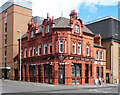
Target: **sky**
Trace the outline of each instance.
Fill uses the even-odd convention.
[[[57,18],[61,16],[61,12],[63,15],[63,17],[69,18],[69,15],[72,9],[73,10],[75,9],[78,13],[78,18],[82,19],[84,23],[95,20],[99,18],[105,17],[108,16],[112,16],[116,18],[118,18],[118,1],[120,0],[28,0],[32,2],[32,10],[33,8],[32,13],[33,11],[32,15],[34,16],[38,16],[46,18],[47,17],[47,13],[49,13],[50,17],[55,16],[53,17]],[[7,1],[9,0],[0,0],[0,6],[6,2]]]

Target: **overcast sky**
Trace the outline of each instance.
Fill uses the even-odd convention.
[[[117,9],[118,1],[120,0],[31,0],[32,4],[33,14],[31,15],[36,16],[40,16],[46,18],[47,12],[49,12],[51,18],[53,15],[56,19],[57,18],[61,16],[61,11],[63,11],[63,16],[69,18],[70,11],[74,9],[78,12],[78,16],[84,20],[84,22],[87,22],[91,20],[97,19],[97,18],[102,16],[103,17],[112,15],[113,16],[117,18],[117,11],[118,13]],[[0,7],[3,4],[7,1],[9,0],[0,0]]]

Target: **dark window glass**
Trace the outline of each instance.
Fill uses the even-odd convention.
[[[75,66],[72,66],[72,77],[75,77]]]
[[[92,78],[92,64],[90,64],[90,75]]]
[[[103,67],[101,67],[101,78],[103,78]]]
[[[74,64],[72,67],[72,76],[75,77],[80,77],[81,75],[81,64]]]
[[[49,77],[53,76],[52,75],[52,65],[48,64],[45,64],[44,67],[44,76]]]
[[[52,53],[52,44],[50,47],[50,53]]]

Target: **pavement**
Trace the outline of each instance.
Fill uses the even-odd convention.
[[[41,86],[61,86],[59,85],[72,87],[76,86],[74,87],[88,88],[95,88],[98,87],[96,88],[107,87],[114,87],[119,85],[117,84],[105,84],[99,85],[91,84],[87,84],[81,85],[83,84],[71,85],[66,85],[62,84],[56,85],[52,84],[42,83],[31,82],[21,81],[10,80],[6,79],[8,80],[0,80],[0,81],[4,82],[2,81],[6,82],[10,82],[8,83],[12,82],[10,83],[21,84],[28,85]]]
[[[0,85],[2,88],[2,93],[16,93],[20,95],[24,93],[112,93],[117,94],[120,89],[118,85],[116,84],[111,84],[95,85],[90,84],[80,85],[82,84],[78,85],[56,85],[44,83],[27,82],[20,81],[10,80],[9,80],[0,80]]]

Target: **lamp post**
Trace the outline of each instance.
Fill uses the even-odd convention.
[[[20,33],[20,82],[21,80],[21,31],[19,30],[16,31]]]

